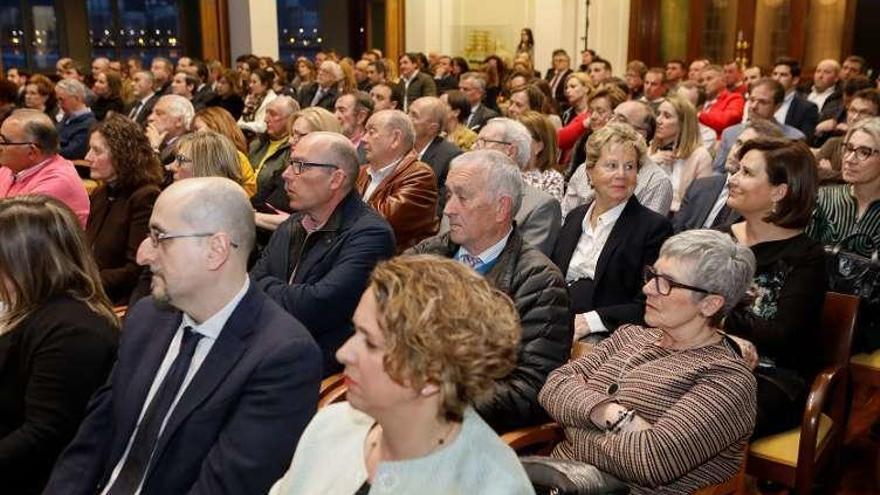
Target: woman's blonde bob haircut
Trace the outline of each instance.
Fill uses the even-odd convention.
[[[647,159],[647,147],[644,137],[629,124],[616,122],[610,122],[590,136],[586,144],[586,161],[585,165],[587,169],[592,169],[598,162],[602,155],[603,150],[610,144],[625,144],[630,146],[635,150],[639,171]]]
[[[451,421],[461,421],[465,407],[492,391],[496,380],[506,376],[515,366],[520,335],[520,324],[517,312],[511,300],[472,269],[457,261],[432,255],[400,256],[380,263],[371,275],[369,285],[379,310],[378,323],[386,342],[385,370],[394,381],[419,391],[427,383],[439,385],[442,402],[439,415]]]

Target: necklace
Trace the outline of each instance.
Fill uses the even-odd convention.
[[[425,453],[421,456],[425,456],[439,450],[449,439],[453,434],[458,424],[459,423],[451,422],[448,428],[437,440],[437,444],[433,446]],[[368,457],[372,456],[374,451],[376,451],[380,440],[382,438],[381,427],[378,422],[372,431],[376,431],[375,438],[370,443],[368,451]],[[377,465],[379,460],[382,460],[377,458]],[[381,453],[379,453],[379,457],[381,458]]]
[[[632,354],[625,362],[618,375],[617,380],[613,382],[607,387],[606,391],[608,395],[614,395],[619,391],[622,380],[633,359],[638,354]],[[713,331],[708,337],[699,341],[695,344],[682,349],[677,349],[670,347],[657,346],[664,349],[672,351],[672,355],[677,355],[685,351],[699,348],[709,344],[720,334],[716,331]]]

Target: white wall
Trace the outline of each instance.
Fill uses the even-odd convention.
[[[532,28],[535,39],[535,67],[543,73],[550,65],[552,51],[561,47],[572,55],[574,67],[579,64],[579,53],[582,48],[585,31],[586,0],[406,0],[406,51],[438,52],[455,55],[462,55],[468,42],[467,33],[474,29],[489,30],[496,38],[498,52],[513,57],[522,27]],[[630,0],[591,0],[589,10],[590,19],[589,46],[611,61],[617,74],[619,67],[621,74],[626,62]]]
[[[228,4],[230,24],[230,47],[232,60],[241,55],[251,53],[261,56],[267,56],[277,59],[279,55],[277,20],[277,5],[275,0],[230,0]]]

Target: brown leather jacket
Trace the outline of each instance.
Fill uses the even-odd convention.
[[[396,240],[396,252],[400,253],[437,232],[439,226],[436,215],[439,196],[436,177],[430,166],[417,160],[415,153],[409,153],[383,181],[375,190],[367,203],[379,212],[393,228]],[[370,182],[367,166],[362,167],[357,182],[358,191],[362,197]]]

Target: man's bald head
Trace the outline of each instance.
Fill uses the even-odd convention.
[[[343,193],[345,194],[353,188],[360,170],[357,152],[351,141],[342,134],[330,132],[314,132],[302,137],[296,148],[304,146],[308,156],[308,161],[336,165],[346,176],[346,187]]]
[[[218,177],[201,177],[174,182],[162,192],[157,200],[157,206],[172,205],[179,214],[179,219],[194,231],[216,233],[224,232],[229,236],[230,242],[237,245],[239,249],[233,249],[234,256],[246,265],[248,257],[254,245],[255,227],[253,209],[242,187],[229,179]]]

